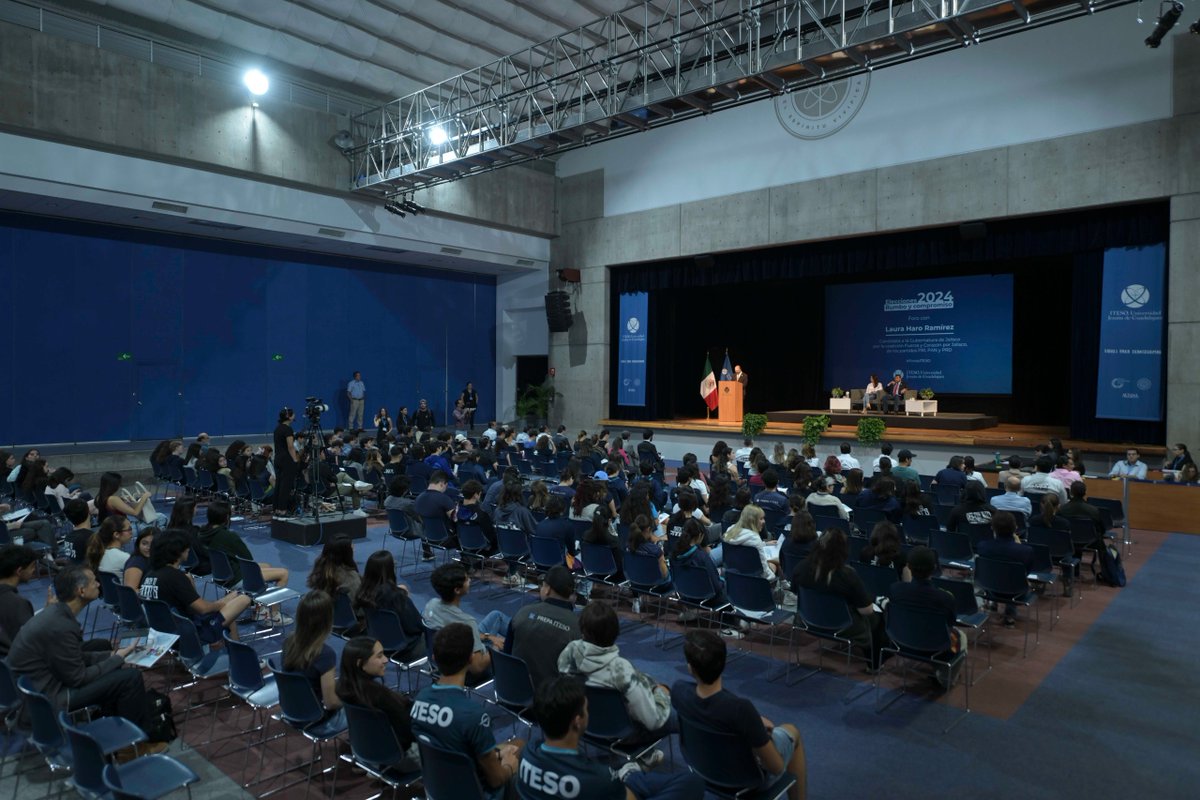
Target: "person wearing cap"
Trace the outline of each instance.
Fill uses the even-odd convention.
[[[897,413],[903,410],[904,393],[908,387],[903,378],[903,374],[900,370],[896,370],[892,379],[885,387],[881,406],[883,413]]]
[[[966,638],[955,626],[956,618],[955,601],[950,593],[935,586],[931,579],[938,565],[934,551],[924,546],[917,546],[908,554],[907,564],[912,577],[910,582],[898,581],[893,583],[888,592],[889,607],[903,606],[917,610],[934,612],[944,617],[947,628],[946,647],[938,653],[938,657],[946,657],[966,650]],[[950,687],[957,676],[957,668],[950,674],[939,668],[935,676],[944,689]]]
[[[568,644],[581,638],[578,617],[574,610],[573,599],[575,595],[574,577],[563,564],[551,568],[546,574],[539,590],[539,600],[523,607],[513,616],[506,635],[504,652],[522,659],[528,667],[532,685],[535,690],[544,682],[557,674],[558,657]]]
[[[891,473],[893,478],[898,484],[902,481],[907,481],[920,485],[920,477],[918,472],[912,466],[912,462],[916,454],[907,449],[902,449],[897,454],[899,465],[893,467]]]

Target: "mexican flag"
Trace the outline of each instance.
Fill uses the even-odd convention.
[[[700,395],[710,410],[716,409],[718,405],[718,389],[716,380],[711,363],[711,359],[706,354],[706,362],[700,386]]]

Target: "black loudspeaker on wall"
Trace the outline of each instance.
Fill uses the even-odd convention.
[[[569,294],[564,291],[550,291],[545,296],[545,307],[549,331],[553,333],[560,333],[569,331],[572,323],[572,314]]]

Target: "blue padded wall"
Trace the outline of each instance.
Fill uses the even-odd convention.
[[[441,425],[466,381],[473,380],[480,391],[479,419],[494,414],[495,279],[389,266],[363,261],[29,217],[0,215],[0,291],[11,314],[0,325],[0,360],[6,379],[0,394],[0,442],[4,444],[159,439],[173,436],[262,434],[273,429],[280,406],[301,407],[305,395],[318,395],[333,406],[321,421],[327,429],[347,420],[346,384],[354,370],[362,370],[367,387],[366,423],[380,406],[395,410],[427,397]]]

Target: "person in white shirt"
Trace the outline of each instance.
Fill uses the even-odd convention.
[[[1054,492],[1059,498],[1061,503],[1065,505],[1067,501],[1067,494],[1061,481],[1049,475],[1054,465],[1049,456],[1040,456],[1036,463],[1036,472],[1021,479],[1021,491],[1023,495],[1032,492],[1044,494]]]
[[[880,410],[884,388],[877,375],[872,374],[864,390],[863,403],[863,414],[874,407],[874,410]]]
[[[993,508],[999,511],[1015,511],[1024,513],[1027,520],[1032,516],[1032,505],[1030,499],[1020,495],[1021,487],[1021,478],[1014,476],[1010,476],[1004,481],[1005,494],[994,497],[990,500]]]
[[[743,446],[734,452],[734,461],[740,463],[745,463],[749,457],[753,449],[753,441],[749,438],[745,438],[743,441]]]
[[[1147,477],[1147,465],[1139,460],[1140,452],[1135,448],[1129,448],[1126,452],[1126,460],[1115,463],[1110,471],[1109,476],[1113,478],[1128,477],[1143,480]]]
[[[845,520],[849,520],[851,509],[847,506],[836,496],[830,493],[826,481],[822,480],[818,480],[813,483],[814,491],[808,495],[805,503],[809,505],[832,506],[836,506],[840,517]]]
[[[482,435],[488,438],[494,443],[498,435],[497,424],[495,420],[489,422],[488,428],[484,431]]]
[[[758,550],[762,571],[762,577],[773,582],[776,578],[780,566],[778,561],[767,557],[764,547],[763,532],[765,528],[765,513],[758,505],[748,504],[743,509],[737,522],[723,534],[723,541],[729,544],[751,546]]]
[[[881,452],[880,455],[874,458],[872,466],[872,474],[878,474],[880,471],[880,459],[884,457],[890,458],[895,466],[897,459],[892,457],[893,447],[890,442],[883,442],[880,447]]]
[[[860,463],[855,457],[851,455],[851,445],[847,443],[843,443],[840,447],[840,454],[838,458],[842,466],[842,471],[845,472],[851,469],[861,469]]]
[[[968,455],[964,457],[963,471],[967,479],[976,481],[982,484],[986,487],[986,480],[982,474],[975,470],[975,461],[973,456]]]

